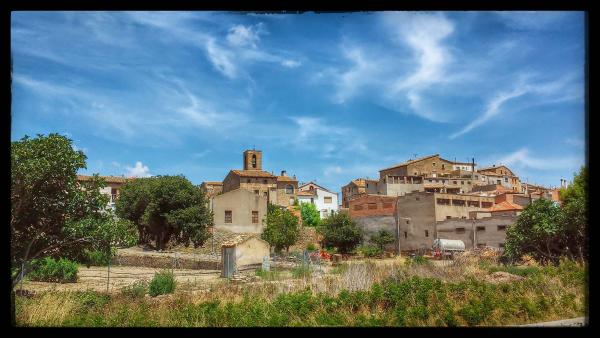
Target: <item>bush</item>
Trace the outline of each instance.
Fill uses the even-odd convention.
[[[122,289],[121,288],[121,293],[126,296],[133,298],[141,298],[145,296],[145,295],[148,291],[148,282],[145,280],[139,280],[127,286]]]
[[[306,247],[306,249],[310,251],[314,251],[318,249],[317,248],[315,244],[313,243],[308,243]]]
[[[78,267],[77,263],[64,258],[57,260],[50,257],[46,257],[39,261],[35,261],[33,264],[33,271],[28,274],[28,278],[33,281],[54,282],[64,283],[69,282],[76,282],[77,280]]]
[[[112,258],[112,254],[98,250],[92,250],[84,249],[85,264],[89,267],[90,266],[107,266]]]
[[[335,247],[341,253],[347,253],[355,249],[362,240],[363,238],[363,231],[347,213],[336,213],[323,220],[322,225],[317,228],[317,230],[323,237],[323,245],[326,247]]]
[[[277,271],[271,270],[267,271],[262,269],[263,268],[258,268],[255,273],[257,274],[255,275],[263,279],[270,280],[275,280],[279,277],[279,273]]]
[[[359,248],[358,251],[362,253],[365,257],[377,257],[382,255],[383,254],[383,250],[382,250],[378,247],[371,245],[364,245]]]
[[[149,285],[149,295],[153,297],[166,294],[173,293],[176,287],[176,281],[174,275],[171,271],[167,270],[163,270],[163,271],[155,273],[155,274]]]

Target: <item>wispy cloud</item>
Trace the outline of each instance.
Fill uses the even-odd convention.
[[[233,53],[226,49],[218,45],[214,38],[210,38],[206,43],[206,48],[207,56],[210,61],[215,68],[217,70],[227,77],[233,79],[237,77],[238,71],[236,65],[232,62],[233,57]]]
[[[126,166],[127,173],[125,174],[129,177],[150,177],[151,175],[148,166],[143,165],[141,161],[136,161],[135,166],[133,167]]]
[[[530,79],[534,76],[529,74],[520,77],[512,90],[502,92],[498,93],[489,100],[484,111],[481,114],[459,131],[450,135],[449,138],[454,139],[471,131],[491,119],[495,116],[503,112],[501,108],[508,101],[527,95],[536,95],[537,99],[533,101],[533,104],[539,104],[548,103],[548,100],[540,99],[540,97],[549,97],[550,102],[569,100],[580,98],[580,94],[573,95],[564,89],[574,78],[573,74],[569,74],[553,81],[542,81],[534,82]],[[522,104],[520,108],[524,106],[532,106],[531,102]]]
[[[577,167],[582,164],[582,158],[574,157],[547,157],[543,158],[532,155],[530,151],[526,148],[522,148],[500,158],[498,162],[505,165],[523,168],[529,168],[539,170],[566,170]]]
[[[498,11],[500,12],[495,12],[509,28],[524,30],[537,30],[557,27],[557,23],[565,19],[569,14],[569,12],[549,11]]]
[[[248,26],[240,25],[236,25],[230,28],[226,38],[229,43],[230,44],[237,47],[243,47],[250,46],[253,48],[257,48],[257,44],[260,39],[260,34],[265,34],[264,23],[257,23],[259,24]]]

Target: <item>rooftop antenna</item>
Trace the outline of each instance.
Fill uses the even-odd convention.
[[[414,153],[413,152],[414,159],[416,159],[418,154]]]

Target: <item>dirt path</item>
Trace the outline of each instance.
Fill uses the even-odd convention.
[[[23,289],[34,291],[54,290],[59,291],[94,290],[99,291],[106,291],[107,281],[107,267],[80,267],[78,275],[79,279],[77,283],[51,283],[27,281],[23,283]],[[162,270],[155,268],[133,267],[127,266],[111,266],[110,275],[109,292],[119,292],[121,288],[130,284],[138,280],[151,280],[155,272]],[[174,274],[178,282],[183,283],[194,283],[198,286],[207,286],[216,283],[220,280],[220,270],[197,270],[175,269]]]

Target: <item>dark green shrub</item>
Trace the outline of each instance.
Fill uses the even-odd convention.
[[[308,243],[306,247],[306,249],[310,251],[314,251],[318,249],[317,248],[315,244],[313,243]]]
[[[148,291],[148,282],[145,280],[139,280],[121,289],[121,293],[126,296],[133,298],[141,298],[145,296],[145,295]]]
[[[359,252],[360,252],[366,257],[377,257],[382,255],[383,254],[383,250],[376,246],[370,245],[364,245],[359,248]]]
[[[29,279],[34,281],[53,282],[65,283],[68,282],[76,282],[77,280],[78,267],[77,263],[64,258],[57,260],[50,257],[46,257],[42,260],[33,262],[33,270],[27,275]]]
[[[405,261],[405,264],[410,266],[411,265],[431,265],[431,262],[423,256],[417,255]]]
[[[173,293],[176,287],[176,281],[173,273],[169,270],[165,270],[156,273],[150,283],[148,292],[150,296],[155,297],[159,295],[170,294],[168,293]]]

